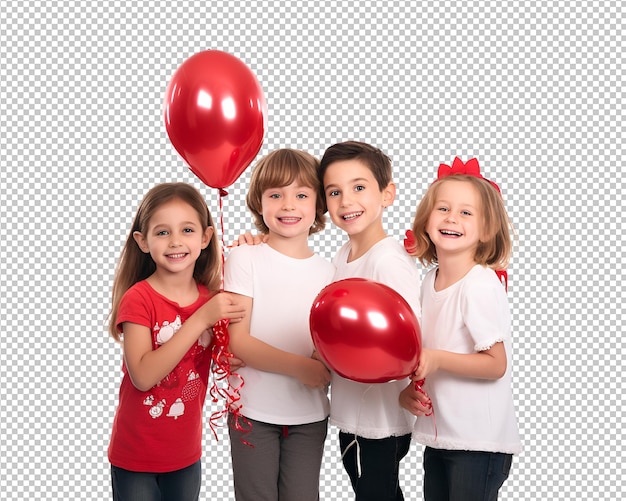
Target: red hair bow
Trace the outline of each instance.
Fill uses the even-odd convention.
[[[463,174],[480,178],[480,179],[484,179],[490,183],[500,194],[501,192],[499,186],[494,182],[483,177],[480,171],[478,160],[473,158],[464,163],[459,157],[456,156],[451,166],[444,164],[440,164],[438,169],[437,180],[456,174]]]

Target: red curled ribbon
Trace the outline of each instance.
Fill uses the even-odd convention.
[[[238,403],[241,398],[240,391],[244,384],[243,376],[232,372],[229,360],[233,355],[228,349],[230,338],[228,329],[229,319],[221,319],[212,327],[213,335],[211,358],[211,370],[213,378],[209,393],[214,403],[222,399],[226,402],[223,409],[212,413],[209,419],[210,428],[216,440],[218,439],[216,429],[220,425],[220,420],[226,416],[231,415],[235,429],[243,433],[250,432],[252,427],[250,421],[241,414],[242,405]],[[222,248],[221,265],[222,285],[224,281],[224,255],[223,250],[226,246],[224,240],[223,199],[229,194],[225,189],[219,188],[220,221]],[[252,446],[249,442],[241,438],[242,443]],[[233,378],[238,379],[238,385],[233,385]]]
[[[212,413],[210,417],[210,424],[211,430],[217,440],[216,427],[221,426],[219,421],[230,413],[233,420],[233,425],[237,431],[244,433],[250,432],[252,426],[249,420],[241,414],[241,404],[237,403],[241,400],[240,391],[244,384],[243,378],[238,374],[231,371],[229,360],[234,355],[228,351],[230,338],[228,330],[229,319],[220,319],[213,327],[213,337],[211,370],[213,374],[213,380],[209,392],[214,403],[222,399],[226,401],[223,409]],[[238,379],[239,384],[233,385],[232,378]],[[247,445],[253,446],[242,438],[242,442]]]

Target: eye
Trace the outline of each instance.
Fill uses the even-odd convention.
[[[327,194],[328,197],[334,197],[339,195],[339,190],[330,190]]]
[[[448,211],[448,208],[446,207],[440,207],[436,209],[437,211],[446,212]]]
[[[354,187],[355,191],[361,191],[365,190],[365,186],[362,185],[358,185]]]
[[[472,213],[466,210],[462,210],[464,211],[461,211],[461,214],[465,216],[471,216],[472,214]]]
[[[308,194],[304,193],[300,193],[302,194],[298,194],[297,197],[299,199],[306,199],[308,198]]]
[[[273,194],[269,194],[269,198],[274,199],[278,199],[280,198],[280,194],[276,193],[271,193]]]
[[[183,229],[183,233],[193,233],[194,231],[194,229],[189,227]]]
[[[169,232],[166,230],[161,230],[156,233],[157,236],[165,236],[169,235]]]

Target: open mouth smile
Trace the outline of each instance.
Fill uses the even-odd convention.
[[[167,255],[167,258],[170,259],[181,259],[183,258],[188,254],[184,253],[178,253],[176,254],[171,254]]]
[[[359,211],[361,212],[355,212],[347,214],[342,215],[341,218],[345,221],[349,221],[357,218],[363,214],[363,211]]]
[[[284,217],[282,218],[278,218],[278,219],[281,223],[288,224],[293,224],[298,223],[301,219],[302,218],[292,217]]]

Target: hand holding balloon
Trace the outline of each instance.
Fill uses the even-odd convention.
[[[418,366],[412,375],[410,380],[417,382],[424,380],[428,375],[438,370],[440,365],[436,350],[423,349],[420,356]]]

